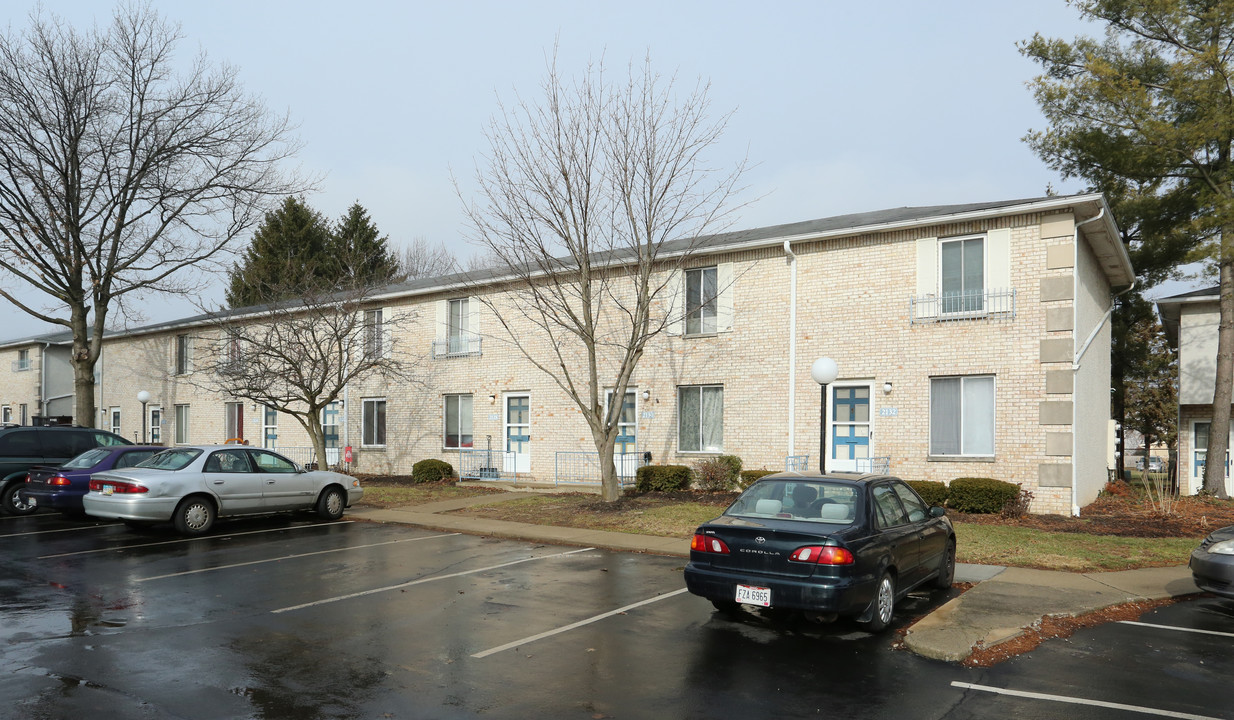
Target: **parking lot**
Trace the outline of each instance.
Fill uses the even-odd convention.
[[[182,539],[166,528],[138,532],[116,523],[71,522],[53,514],[0,518],[0,649],[0,693],[7,700],[0,716],[144,718],[513,717],[636,718],[640,717],[1099,718],[1133,717],[1234,718],[1227,681],[1234,668],[1234,601],[1197,598],[1144,615],[1138,624],[1110,624],[1051,642],[1024,656],[983,671],[924,659],[894,648],[896,628],[875,637],[844,623],[823,626],[753,614],[736,622],[713,612],[710,604],[683,592],[682,559],[506,541],[395,525],[343,521],[326,524],[307,515],[259,518],[220,523],[207,538]],[[944,602],[946,597],[922,595],[900,607],[897,628]]]

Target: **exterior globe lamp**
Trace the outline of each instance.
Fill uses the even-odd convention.
[[[136,396],[142,407],[142,444],[147,444],[147,415],[146,408],[151,396],[148,391],[143,390],[138,392]]]
[[[812,379],[820,385],[820,423],[819,464],[820,474],[825,474],[826,430],[826,402],[827,386],[838,378],[838,366],[834,359],[827,357],[820,357],[813,362],[810,372]]]

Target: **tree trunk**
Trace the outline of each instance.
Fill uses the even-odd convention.
[[[92,351],[95,343],[88,339],[88,320],[85,308],[74,303],[71,309],[70,323],[73,334],[72,354],[70,360],[74,376],[74,424],[87,427],[99,427],[99,422],[95,399],[95,384],[94,371],[98,356]]]
[[[1220,318],[1219,322],[1215,385],[1210,428],[1203,483],[1204,490],[1222,499],[1228,499],[1225,478],[1225,458],[1228,450],[1232,395],[1234,391],[1234,248],[1227,250],[1226,243],[1234,244],[1234,227],[1229,232],[1223,233],[1219,273]]]
[[[604,502],[614,502],[622,496],[622,490],[614,459],[614,448],[617,431],[615,427],[609,434],[597,434],[593,432],[593,437],[598,453],[598,459],[601,472],[601,497]],[[619,402],[615,398],[612,402]]]
[[[309,434],[313,446],[317,464],[317,468],[322,470],[329,469],[323,430],[320,422],[312,422],[312,418],[320,418],[320,410],[311,417],[307,423],[303,423]]]

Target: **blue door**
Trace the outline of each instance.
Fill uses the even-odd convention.
[[[871,411],[871,386],[867,384],[855,385],[836,385],[832,389],[831,445],[829,452],[828,470],[854,472],[859,470],[858,461],[867,461],[871,456]]]

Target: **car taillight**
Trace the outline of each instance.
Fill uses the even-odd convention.
[[[105,486],[110,486],[112,494],[140,494],[149,492],[148,488],[140,484],[128,482],[107,480],[108,481],[91,479],[89,483],[89,490],[96,492],[102,492]]]
[[[854,563],[854,557],[850,550],[834,546],[808,546],[796,549],[790,556],[790,560],[797,562],[810,563],[824,565],[849,565]]]
[[[47,485],[58,486],[68,486],[71,484],[70,480],[62,475],[56,475],[47,481]]]
[[[714,537],[710,537],[700,534],[695,534],[692,539],[691,550],[709,553],[730,554],[730,550],[724,542],[719,539]]]

